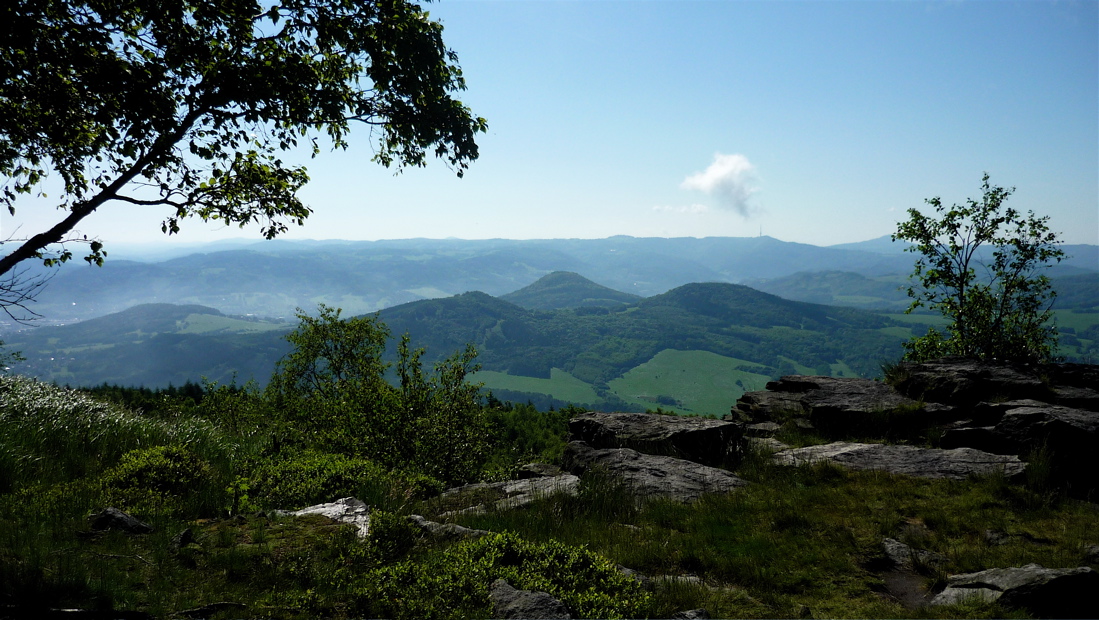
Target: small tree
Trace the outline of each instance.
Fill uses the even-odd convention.
[[[1055,294],[1042,270],[1064,258],[1057,235],[1047,227],[1048,217],[1036,217],[1031,210],[1024,214],[1002,204],[1015,190],[990,185],[987,172],[983,177],[982,200],[968,199],[966,205],[945,207],[938,196],[925,201],[935,208],[936,218],[909,208],[909,220],[901,223],[892,238],[913,243],[907,250],[921,254],[910,278],[916,282],[907,291],[913,301],[906,313],[925,305],[940,312],[950,321],[945,334],[931,327],[927,334],[904,343],[906,360],[923,361],[952,354],[983,360],[1005,360],[1031,362],[1048,361],[1055,352],[1057,340],[1051,309]]]
[[[316,318],[298,312],[299,327],[286,338],[295,348],[280,361],[268,389],[269,399],[304,447],[368,458],[386,467],[422,473],[447,483],[467,482],[479,476],[487,456],[489,426],[479,398],[480,385],[468,383],[467,375],[475,370],[476,351],[470,346],[436,365],[433,373],[423,373],[421,359],[424,350],[411,348],[408,335],[403,336],[398,347],[396,387],[385,378],[390,365],[382,360],[390,330],[375,317],[340,318],[340,310],[321,305]]]

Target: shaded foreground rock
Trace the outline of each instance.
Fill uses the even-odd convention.
[[[545,476],[491,483],[475,483],[449,489],[442,494],[442,498],[453,498],[457,496],[465,496],[482,499],[481,503],[452,512],[461,513],[481,513],[491,508],[497,510],[507,510],[523,507],[538,499],[557,493],[576,495],[580,479],[572,474],[564,473],[553,476]]]
[[[545,592],[524,590],[518,590],[502,579],[497,579],[490,586],[489,597],[493,605],[493,618],[506,619],[568,619],[572,617],[562,601]]]
[[[370,508],[362,501],[352,497],[338,499],[334,502],[315,505],[294,511],[275,511],[279,514],[293,516],[320,515],[338,522],[352,525],[357,528],[359,537],[365,537],[369,534],[370,520]]]
[[[1099,366],[1083,364],[1068,364],[1020,365],[976,361],[962,358],[946,358],[933,362],[900,364],[897,369],[898,379],[894,384],[897,391],[911,398],[934,402],[958,405],[969,405],[984,401],[995,401],[1033,399],[1049,403],[1094,410],[1099,408]]]
[[[931,605],[942,605],[959,603],[971,598],[995,601],[1009,608],[1021,608],[1038,617],[1061,618],[1099,618],[1099,596],[1095,593],[1099,587],[1099,573],[1088,567],[1061,569],[1047,569],[1035,563],[1021,567],[1011,568],[998,568],[972,573],[949,576],[946,588],[932,600]]]
[[[883,551],[888,559],[898,568],[905,570],[915,570],[945,565],[947,559],[942,555],[928,550],[916,549],[893,538],[885,538],[882,542]]]
[[[828,461],[854,470],[878,470],[890,473],[926,478],[964,479],[971,475],[987,475],[1001,472],[1010,479],[1021,475],[1027,466],[1014,455],[998,455],[968,448],[960,448],[951,450],[920,448],[914,446],[844,442],[835,442],[828,444],[787,450],[776,453],[773,457],[775,463],[782,465],[799,465],[822,461]]]
[[[689,460],[706,465],[732,467],[739,463],[742,455],[744,430],[742,426],[731,422],[706,418],[640,413],[608,413],[590,412],[576,416],[569,421],[569,430],[572,439],[584,442],[596,449],[617,448],[630,448],[646,454],[668,456]]]
[[[135,534],[145,534],[153,532],[153,528],[149,525],[114,507],[108,507],[100,512],[91,514],[88,518],[91,529],[98,531],[115,530]]]
[[[806,417],[813,427],[828,435],[837,436],[853,433],[863,433],[885,427],[897,430],[898,425],[913,423],[925,427],[929,422],[946,419],[954,408],[940,404],[923,403],[901,395],[887,384],[867,379],[790,375],[768,383],[766,391],[745,393],[737,402],[732,411],[734,416],[755,420],[776,421],[791,417]]]
[[[643,454],[629,448],[595,449],[583,442],[573,441],[567,445],[564,456],[565,467],[578,475],[594,467],[600,467],[622,482],[639,497],[663,497],[682,502],[693,502],[706,493],[729,493],[749,483],[724,470],[673,457]]]
[[[469,528],[453,523],[441,523],[430,521],[419,515],[410,515],[407,520],[423,532],[437,539],[449,541],[473,539],[492,534],[491,531]]]

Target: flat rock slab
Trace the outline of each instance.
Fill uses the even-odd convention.
[[[744,426],[733,422],[707,418],[640,413],[609,413],[589,412],[572,418],[569,422],[570,439],[584,442],[597,449],[616,448],[630,448],[646,454],[676,457],[714,466],[734,466],[739,463],[743,448]]]
[[[335,502],[320,504],[293,511],[275,511],[280,514],[292,516],[320,515],[341,523],[349,524],[356,527],[360,538],[364,538],[369,534],[370,520],[370,508],[362,501],[352,497],[337,499]]]
[[[430,521],[419,515],[409,515],[408,521],[425,533],[436,539],[450,541],[474,539],[489,535],[491,531],[469,528],[453,523],[441,523]]]
[[[600,467],[621,481],[639,497],[662,497],[686,503],[697,501],[703,494],[716,493],[729,493],[749,484],[728,471],[673,457],[645,454],[626,448],[596,449],[582,442],[572,441],[565,449],[564,464],[573,473],[580,474],[594,467]]]
[[[489,597],[493,605],[493,618],[504,619],[571,619],[568,609],[562,601],[545,592],[525,590],[518,590],[502,579],[497,579],[490,585]]]
[[[1018,365],[1001,364],[958,358],[946,358],[940,361],[921,363],[903,363],[898,366],[903,377],[894,384],[897,391],[911,398],[933,402],[966,405],[984,401],[1006,400],[1027,398],[1051,402],[1055,395],[1051,387],[1040,378],[1037,368]]]
[[[773,455],[774,462],[781,465],[800,465],[823,461],[828,461],[854,470],[878,470],[891,473],[926,478],[964,479],[971,475],[983,475],[1002,472],[1010,479],[1022,474],[1026,466],[1017,456],[992,454],[969,448],[961,448],[950,450],[922,448],[913,446],[843,442],[786,450]]]
[[[489,501],[452,512],[456,514],[474,514],[484,512],[490,509],[499,510],[510,510],[526,506],[538,499],[558,493],[574,495],[578,492],[579,479],[576,475],[564,473],[554,476],[546,476],[490,483],[476,483],[450,489],[443,493],[441,497],[449,497],[465,495],[474,496],[482,495],[493,499]]]
[[[109,507],[97,513],[90,514],[88,519],[91,529],[98,531],[115,530],[135,534],[146,534],[154,531],[151,526],[114,507]]]
[[[1099,618],[1099,596],[1095,593],[1099,587],[1099,573],[1088,567],[1057,569],[1048,569],[1036,564],[1029,564],[1023,567],[1007,568],[996,568],[978,572],[949,576],[947,587],[931,601],[932,605],[956,604],[972,598],[998,602],[1008,608],[1022,608],[1039,617],[1058,618]]]
[[[805,416],[813,427],[829,434],[839,435],[883,424],[887,416],[899,414],[910,416],[919,414],[922,424],[945,419],[953,412],[953,408],[945,405],[923,403],[901,395],[888,384],[868,379],[789,375],[767,384],[767,391],[747,393],[738,400],[733,412],[755,420],[759,419],[778,421],[791,416]]]

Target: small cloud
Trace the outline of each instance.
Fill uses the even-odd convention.
[[[667,205],[654,206],[652,209],[659,212],[689,214],[700,214],[709,210],[708,206],[700,204],[693,204],[689,205],[681,205],[677,206]]]
[[[755,168],[746,157],[740,154],[727,155],[716,153],[712,164],[704,171],[688,176],[679,186],[684,189],[697,190],[716,197],[720,206],[734,211],[746,217],[752,210],[748,202],[752,195],[758,191],[757,184],[758,179]]]

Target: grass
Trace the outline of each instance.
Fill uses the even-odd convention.
[[[762,389],[770,377],[740,369],[744,366],[756,366],[750,362],[727,357],[705,351],[683,351],[668,349],[659,353],[650,360],[632,369],[621,377],[608,383],[608,387],[623,400],[653,408],[658,405],[668,410],[699,415],[724,415],[744,392]],[[673,400],[675,404],[657,400],[661,396]]]
[[[926,569],[928,584],[941,586],[947,574],[1035,562],[1051,568],[1081,566],[1084,546],[1096,544],[1099,514],[1091,505],[1063,497],[1038,476],[1022,487],[995,476],[959,481],[923,480],[873,472],[853,472],[825,464],[789,468],[772,465],[765,451],[751,451],[736,473],[753,483],[732,495],[708,496],[693,505],[638,498],[601,471],[584,476],[577,496],[550,495],[526,509],[450,517],[464,526],[509,533],[476,543],[437,543],[409,529],[404,516],[412,512],[432,518],[460,506],[402,496],[389,503],[365,497],[376,506],[374,534],[365,540],[319,516],[292,518],[272,511],[230,515],[229,482],[255,462],[262,434],[241,435],[184,411],[140,415],[71,391],[20,378],[0,376],[0,603],[33,613],[47,607],[143,611],[162,618],[224,601],[236,604],[203,615],[215,618],[483,617],[488,614],[487,583],[506,575],[518,587],[550,589],[594,616],[668,617],[681,610],[705,607],[713,617],[999,617],[1013,612],[989,604],[908,610],[884,594],[882,538],[891,537],[947,557],[946,566]],[[89,530],[87,514],[117,502],[155,529],[147,536]],[[642,591],[618,574],[617,564],[650,576],[652,591]],[[821,439],[789,426],[779,438],[805,445]],[[988,543],[988,530],[1003,533],[1004,544]]]
[[[207,314],[191,314],[177,324],[177,333],[196,334],[204,334],[218,332],[247,333],[270,331],[287,331],[287,323],[260,322],[256,321],[248,321],[225,316],[218,316]]]
[[[546,394],[563,401],[577,403],[597,403],[602,399],[596,394],[591,385],[560,369],[553,368],[549,379],[520,376],[494,371],[480,371],[471,376],[470,380],[474,382],[483,382],[487,389],[508,390]]]

